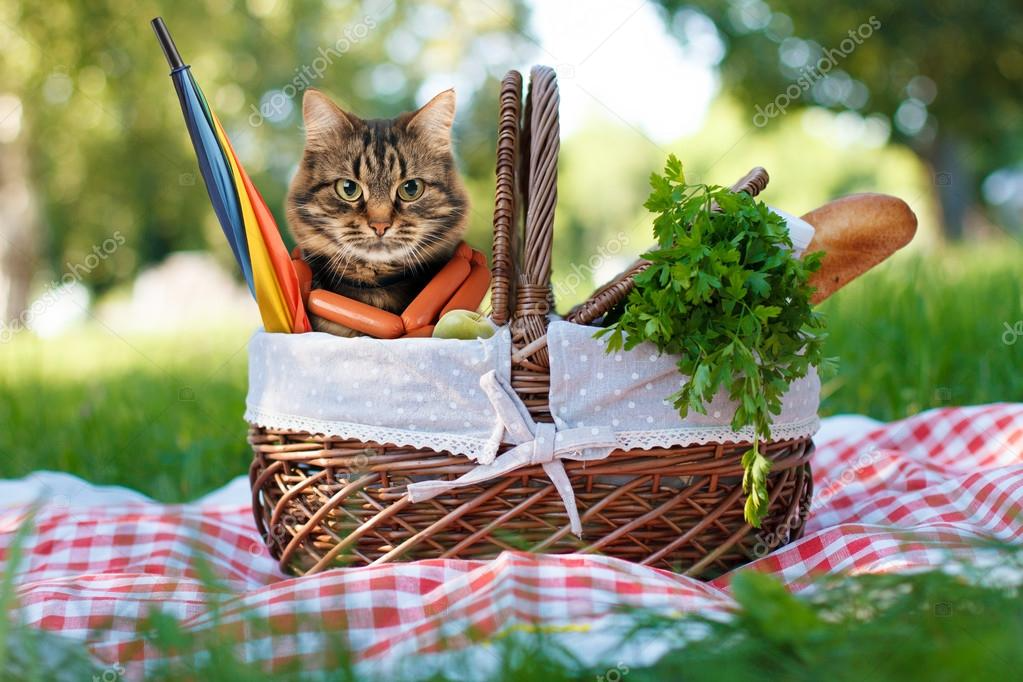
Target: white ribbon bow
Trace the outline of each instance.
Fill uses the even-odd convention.
[[[581,537],[582,529],[573,490],[561,460],[592,461],[604,459],[619,447],[612,430],[607,426],[581,427],[558,430],[554,424],[535,422],[524,404],[511,386],[492,370],[480,377],[480,385],[488,397],[507,436],[506,440],[516,446],[497,457],[492,463],[479,465],[456,480],[442,480],[424,481],[410,484],[407,489],[410,501],[414,503],[427,500],[452,489],[484,482],[507,474],[522,467],[541,465],[561,497],[568,515],[572,532]]]

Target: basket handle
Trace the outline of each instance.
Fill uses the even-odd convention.
[[[536,420],[550,422],[549,403],[549,358],[546,346],[538,346],[533,350],[531,344],[546,336],[549,315],[553,310],[553,298],[551,286],[551,266],[554,219],[557,196],[557,168],[560,145],[560,130],[558,114],[559,96],[555,71],[547,66],[535,66],[531,70],[520,144],[520,178],[524,219],[522,249],[515,280],[514,308],[511,315],[510,326],[513,351],[512,384]],[[532,349],[527,353],[518,352],[527,347]]]
[[[493,224],[491,314],[492,321],[499,326],[508,323],[511,312],[511,302],[515,271],[515,250],[518,242],[516,227],[518,219],[517,172],[521,118],[522,76],[518,71],[510,70],[501,82],[497,151],[495,201]]]
[[[594,292],[587,300],[571,309],[566,317],[567,321],[578,324],[586,325],[591,323],[607,313],[625,300],[633,288],[635,276],[645,270],[651,263],[641,258],[635,261],[624,271]],[[755,167],[729,188],[734,192],[743,192],[753,197],[758,196],[766,187],[769,181],[769,175],[763,167]],[[715,206],[711,210],[717,210]]]

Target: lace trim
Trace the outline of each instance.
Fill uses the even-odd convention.
[[[692,426],[678,429],[651,431],[626,431],[616,432],[616,438],[624,449],[635,449],[648,450],[654,448],[684,447],[713,443],[732,444],[752,441],[754,434],[753,427],[747,427],[739,431],[734,431],[726,426]],[[820,419],[815,415],[798,421],[771,425],[772,441],[780,441],[812,436],[820,429]]]
[[[247,407],[244,418],[249,424],[270,429],[303,432],[330,437],[356,440],[398,446],[449,452],[453,454],[465,456],[472,460],[492,458],[499,443],[493,443],[492,439],[442,433],[427,433],[338,421],[328,421],[286,414],[266,412],[257,408]]]
[[[332,437],[448,452],[485,463],[492,461],[500,442],[492,435],[488,438],[438,433],[426,433],[337,421],[328,421],[263,411],[249,406],[244,417],[248,423],[265,428],[312,433]],[[714,443],[732,444],[751,441],[754,434],[752,427],[737,431],[721,426],[693,426],[684,428],[652,431],[628,431],[616,432],[615,436],[622,448],[628,450],[647,450],[655,448],[684,447]],[[771,425],[772,439],[780,441],[812,436],[819,430],[820,421],[817,415],[800,421]]]

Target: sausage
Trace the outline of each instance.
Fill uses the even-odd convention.
[[[463,258],[467,260],[471,260],[474,251],[466,242],[462,241],[457,247],[454,255]]]
[[[405,327],[399,316],[348,297],[321,289],[315,289],[310,292],[307,305],[310,312],[325,319],[377,338],[392,339],[402,336],[405,332]]]
[[[435,326],[431,324],[411,331],[405,334],[400,338],[419,338],[432,337]]]
[[[484,265],[479,265],[474,258],[469,275],[442,310],[439,317],[443,317],[449,311],[458,309],[462,310],[477,311],[488,291],[491,283],[491,271]]]
[[[472,251],[471,262],[475,264],[481,265],[485,267],[488,265],[486,256],[480,251],[473,249]]]
[[[299,257],[292,259],[293,267],[297,276],[301,295],[303,301],[307,300],[311,289],[312,277],[312,273],[311,269],[307,263]]]
[[[470,263],[467,259],[456,254],[432,279],[406,308],[400,316],[406,329],[416,329],[426,325],[433,324],[439,319],[438,314],[469,275],[471,268]]]

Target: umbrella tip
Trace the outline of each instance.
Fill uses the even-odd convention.
[[[185,66],[166,25],[161,17],[156,17],[150,22],[172,71]]]

